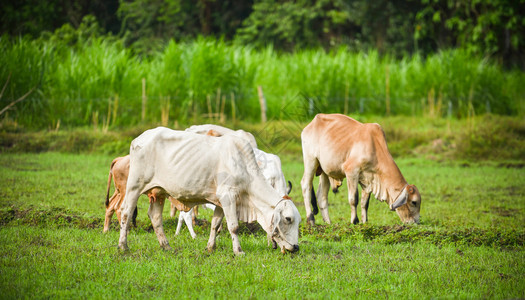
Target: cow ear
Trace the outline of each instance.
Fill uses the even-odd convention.
[[[406,187],[398,197],[394,203],[390,205],[391,212],[392,211],[394,211],[401,206],[405,204],[406,204],[408,197],[408,192]]]

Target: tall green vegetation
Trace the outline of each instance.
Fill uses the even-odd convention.
[[[4,37],[0,39],[0,84],[10,81],[0,102],[2,108],[35,86],[37,90],[7,113],[7,117],[29,127],[46,128],[62,125],[71,126],[120,126],[137,124],[142,121],[157,123],[191,119],[222,115],[227,118],[258,120],[260,115],[257,87],[261,86],[268,104],[268,118],[281,119],[308,118],[317,111],[330,112],[389,115],[418,115],[466,117],[484,113],[522,116],[525,112],[525,75],[521,72],[503,71],[498,65],[460,50],[445,51],[426,57],[415,55],[400,59],[379,55],[377,51],[353,52],[344,47],[328,52],[321,50],[305,50],[282,54],[269,47],[259,50],[218,40],[202,38],[186,43],[171,42],[161,51],[149,57],[140,57],[114,39],[94,36],[75,40],[71,45],[52,39],[43,40],[11,39]]]

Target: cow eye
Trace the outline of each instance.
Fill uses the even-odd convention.
[[[292,221],[291,217],[286,217],[285,219],[287,224],[291,223]]]
[[[412,204],[415,206],[417,206],[417,201],[412,201]]]

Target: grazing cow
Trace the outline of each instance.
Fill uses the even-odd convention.
[[[281,161],[277,155],[269,154],[254,147],[253,150],[259,167],[267,182],[277,191],[283,196],[290,193],[292,186],[290,181],[288,181],[288,186],[286,186],[286,182],[281,167]],[[193,209],[188,212],[181,211],[179,215],[178,223],[176,231],[177,236],[180,232],[181,227],[183,220],[186,224],[192,237],[195,238],[196,235],[193,229],[193,222],[191,222],[194,210]],[[174,217],[176,210],[172,203],[170,216]],[[206,204],[206,207],[210,209],[214,209],[213,204]],[[209,131],[208,135],[215,136],[221,136]]]
[[[106,202],[105,200],[106,210],[105,219],[103,232],[106,233],[109,229],[110,222],[113,215],[116,212],[119,224],[121,220],[121,206],[125,195],[130,165],[130,156],[128,155],[122,157],[118,157],[114,159],[111,165],[109,175],[107,186]],[[189,208],[184,206],[183,204],[170,197],[169,199],[174,212],[179,209],[182,213],[189,210]],[[115,187],[115,191],[111,198],[109,196],[111,185],[111,180],[113,179]],[[137,208],[135,208],[132,220],[133,223],[136,227]],[[188,226],[192,237],[196,237],[192,227]],[[156,197],[156,195],[149,193],[148,198],[152,199]]]
[[[327,198],[329,186],[336,190],[343,179],[347,178],[348,196],[351,207],[351,222],[355,224],[359,222],[356,211],[358,202],[358,183],[362,188],[361,208],[362,221],[367,222],[368,201],[372,192],[379,201],[386,201],[392,211],[396,211],[402,221],[406,223],[419,223],[421,199],[418,189],[413,185],[409,185],[398,168],[389,152],[382,128],[377,124],[364,124],[344,115],[336,114],[318,114],[304,129],[301,134],[304,166],[304,174],[301,182],[308,224],[315,225],[315,220],[310,205],[311,201],[316,211],[312,182],[314,175],[320,176],[318,194],[319,209],[325,222],[330,223],[328,212]]]
[[[288,181],[288,188],[286,185],[286,181],[282,171],[280,158],[276,155],[267,153],[254,147],[253,149],[257,163],[263,175],[268,183],[283,196],[290,193],[292,186],[290,181]],[[185,130],[187,131],[201,134],[206,133],[205,135],[219,137],[225,134],[233,135],[246,140],[253,146],[252,141],[256,141],[251,134],[242,130],[235,131],[221,126],[207,124],[209,125],[195,125]],[[193,238],[196,236],[193,229],[193,223],[189,221],[194,216],[193,209],[188,212],[181,212],[179,215],[178,223],[176,231],[176,235],[180,233],[181,226],[183,221],[184,220]],[[174,217],[176,210],[172,203],[170,216]],[[207,208],[214,209],[213,205],[207,203]],[[206,129],[210,129],[206,132],[204,130]]]
[[[125,191],[129,169],[129,155],[117,158],[111,163],[110,174],[108,180],[106,202],[106,211],[104,227],[104,234],[109,230],[109,226],[113,213],[117,212],[117,218],[120,224],[120,208],[125,195]],[[291,189],[291,183],[288,182],[289,186],[286,188],[284,176],[282,172],[280,158],[275,155],[266,153],[254,147],[258,164],[263,174],[267,180],[277,191],[283,195],[288,195]],[[213,136],[222,136],[216,130],[237,136],[245,139],[248,141],[255,140],[251,134],[242,130],[234,131],[227,128],[216,125],[199,125],[197,126],[192,126],[193,130],[202,133],[204,129],[211,129],[205,134]],[[179,214],[178,223],[176,231],[177,236],[180,232],[184,220],[193,239],[197,236],[193,227],[194,210],[186,211],[179,207],[181,210]],[[174,217],[178,209],[176,205],[181,205],[170,196],[170,216]],[[109,196],[111,181],[112,177],[115,184],[115,191],[111,199]],[[137,213],[136,209],[133,218],[133,224],[136,225],[135,221]],[[208,208],[212,208],[211,203]]]
[[[217,231],[224,216],[232,238],[233,250],[234,254],[243,254],[238,237],[238,221],[250,222],[257,221],[267,233],[274,246],[279,245],[282,252],[288,251],[293,252],[298,250],[298,228],[301,218],[297,209],[288,196],[282,196],[266,182],[258,167],[250,144],[242,139],[229,135],[215,137],[187,132],[171,130],[163,126],[147,131],[132,141],[130,148],[130,168],[126,193],[121,214],[121,228],[119,246],[123,250],[128,249],[127,236],[131,214],[136,206],[140,194],[153,193],[157,196],[151,201],[148,213],[160,245],[164,249],[171,249],[163,231],[162,222],[162,211],[165,197],[171,196],[189,207],[201,204],[210,203],[216,205],[207,247],[210,252],[215,248]]]

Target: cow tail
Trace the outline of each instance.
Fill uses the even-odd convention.
[[[111,163],[109,174],[108,176],[107,189],[105,205],[107,209],[109,205],[109,195],[111,186],[112,176],[112,171],[113,167],[116,162],[116,160],[112,160],[114,161]]]
[[[316,215],[317,215],[319,211],[318,208],[316,196],[315,191],[312,185],[311,194],[311,203],[313,210],[313,214]]]

